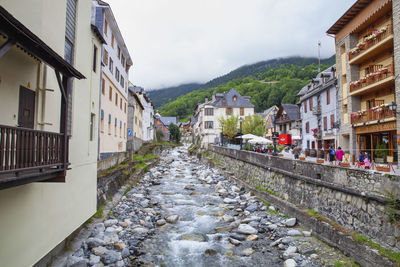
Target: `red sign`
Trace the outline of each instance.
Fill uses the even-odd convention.
[[[292,144],[291,135],[289,134],[280,134],[279,137],[279,145],[288,145]]]

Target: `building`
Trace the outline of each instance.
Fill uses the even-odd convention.
[[[144,109],[143,108],[142,121],[142,140],[145,142],[149,142],[153,141],[155,137],[154,122],[154,107],[151,101],[147,95],[143,88],[137,87],[136,88],[136,94],[138,95]]]
[[[394,79],[399,72],[400,63],[400,18],[399,14],[400,0],[382,0],[364,1],[358,0],[346,12],[327,32],[335,36],[337,69],[340,88],[338,94],[340,106],[341,133],[338,143],[356,157],[361,152],[367,152],[371,153],[372,160],[378,163],[390,161],[398,162],[397,135],[399,131],[399,122],[396,118],[396,114],[390,110],[389,105],[393,102],[399,103],[399,93],[400,87],[399,80]]]
[[[272,140],[272,134],[274,130],[273,119],[274,121],[274,111],[276,111],[277,112],[279,108],[275,105],[264,111],[261,115],[264,121],[266,128],[266,133],[264,134],[264,138],[266,138],[270,140]]]
[[[175,117],[165,117],[159,116],[159,119],[162,121],[165,126],[170,127],[168,126],[172,123],[176,125],[177,125],[177,118]]]
[[[156,134],[156,140],[159,141],[169,141],[170,137],[170,133],[168,128],[161,120],[159,115],[155,115],[154,117]]]
[[[0,7],[0,178],[0,210],[2,217],[0,224],[2,231],[0,241],[0,266],[33,266],[70,235],[96,212],[97,183],[98,121],[100,79],[101,39],[91,25],[91,3],[87,1],[41,1],[3,0]]]
[[[132,151],[130,152],[139,150],[143,143],[142,135],[143,133],[143,113],[144,107],[141,102],[140,99],[136,93],[134,85],[129,87],[128,99],[129,103],[128,110],[128,141],[127,150]]]
[[[110,6],[106,3],[100,0],[92,0],[93,15],[96,26],[99,30],[106,41],[102,48],[102,69],[100,109],[101,116],[100,121],[100,158],[103,159],[118,153],[126,151],[127,133],[127,117],[129,70],[133,63]]]
[[[323,149],[327,153],[330,146],[337,148],[339,129],[339,125],[338,121],[339,115],[339,105],[337,99],[337,93],[338,89],[336,76],[335,74],[336,68],[333,66],[321,72],[308,84],[301,89],[297,96],[299,97],[300,112],[302,123],[302,148],[305,152],[306,149]]]
[[[301,121],[299,109],[298,105],[294,104],[282,104],[279,109],[277,113],[275,121],[276,125],[276,129],[279,134],[279,144],[288,145],[292,144],[295,145],[300,145],[302,137],[301,136]]]
[[[219,122],[219,118],[225,118],[228,116],[237,116],[243,119],[247,116],[251,116],[254,115],[254,106],[250,101],[250,97],[246,96],[241,96],[233,87],[228,93],[222,94],[215,94],[209,102],[206,98],[205,103],[197,105],[194,117],[195,117],[196,121],[194,128],[195,141],[202,147],[204,148],[211,144],[217,144],[220,142],[221,138],[222,127]]]

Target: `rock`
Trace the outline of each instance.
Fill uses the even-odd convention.
[[[216,251],[212,249],[206,249],[204,253],[205,256],[213,256],[217,254],[217,251]]]
[[[158,226],[162,226],[166,224],[166,220],[162,219],[158,220],[156,222],[157,227]]]
[[[135,234],[146,234],[149,230],[149,229],[142,227],[138,227],[131,230],[131,232]]]
[[[123,250],[125,248],[125,244],[121,242],[116,243],[114,244],[114,248],[118,250]]]
[[[310,255],[316,253],[316,250],[314,249],[309,249],[304,251],[300,254],[306,255]]]
[[[193,191],[195,190],[195,187],[192,185],[187,185],[183,188],[186,190]]]
[[[296,223],[296,218],[290,218],[286,220],[285,219],[284,224],[288,227],[293,227]]]
[[[220,233],[223,232],[230,232],[234,227],[229,225],[229,226],[216,227],[215,230],[215,231]]]
[[[236,239],[229,237],[228,239],[230,243],[236,246],[240,245],[241,243],[242,245],[242,242]]]
[[[224,215],[221,220],[223,222],[233,222],[234,221],[234,217],[229,215]]]
[[[91,254],[89,259],[89,263],[90,265],[94,265],[100,263],[100,256],[98,256]]]
[[[197,234],[185,234],[180,237],[180,240],[185,240],[201,242],[205,242],[207,241],[207,237],[205,235]]]
[[[104,226],[107,227],[109,227],[118,223],[118,220],[116,219],[108,219],[110,220],[106,220],[104,223]]]
[[[284,267],[296,267],[297,265],[296,261],[292,259],[287,259],[284,263]]]
[[[244,250],[241,252],[241,255],[245,256],[249,256],[253,254],[254,253],[254,249],[252,248],[248,248]]]
[[[138,198],[144,198],[144,195],[142,194],[132,194],[133,197]]]
[[[124,222],[120,222],[119,225],[125,228],[132,224],[133,223],[129,220],[125,220]]]
[[[311,236],[311,232],[309,231],[304,231],[302,232],[305,237],[310,237]]]
[[[99,232],[103,232],[105,231],[105,227],[104,223],[97,223],[95,226],[95,230]]]
[[[286,245],[290,244],[292,241],[292,237],[283,237],[285,238],[281,238],[281,243],[285,244]]]
[[[130,253],[128,248],[124,248],[121,253],[122,258],[126,258],[126,257],[130,256]]]
[[[235,192],[239,192],[240,190],[237,186],[233,185],[231,188],[232,191]]]
[[[102,239],[96,238],[89,238],[86,240],[86,244],[87,244],[89,249],[91,249],[95,247],[103,246],[104,245],[104,241]]]
[[[256,235],[249,235],[247,238],[248,241],[253,241],[258,239],[258,236]]]
[[[280,238],[270,244],[271,248],[272,247],[276,246],[281,243],[282,238]]]
[[[277,211],[276,210],[274,206],[269,206],[268,209],[273,211]]]
[[[320,257],[316,254],[311,254],[310,257],[312,259],[316,259]]]
[[[249,225],[245,224],[240,224],[237,231],[238,233],[250,235],[251,234],[256,234],[258,233],[257,229],[256,229]]]
[[[202,192],[198,192],[194,191],[192,193],[191,191],[189,195],[191,196],[195,196],[202,195]]]
[[[107,248],[100,246],[101,247],[96,247],[92,249],[93,254],[98,255],[96,256],[101,256],[105,254],[108,250]]]
[[[166,191],[161,193],[164,195],[174,195],[177,193],[170,191]]]
[[[215,213],[215,216],[224,216],[224,212],[220,211],[219,211]]]
[[[78,257],[70,255],[67,259],[66,266],[67,267],[86,267],[87,265],[87,260],[83,258]]]
[[[177,215],[170,215],[165,218],[168,223],[172,223],[173,224],[177,222],[179,218],[179,216]]]
[[[293,230],[289,230],[287,234],[287,235],[292,236],[300,236],[302,235],[301,232],[295,229],[291,229]]]
[[[125,265],[124,261],[121,260],[116,263],[116,267],[125,267]]]
[[[203,211],[200,210],[196,213],[200,216],[204,216],[206,213]]]
[[[268,225],[267,228],[268,230],[273,231],[277,229],[279,227],[275,224],[270,224],[272,225]]]
[[[260,221],[261,219],[260,217],[256,216],[250,216],[252,217],[248,217],[242,220],[242,223],[249,223],[255,221]]]
[[[290,257],[290,255],[297,252],[297,247],[293,246],[289,246],[285,251],[283,255],[284,258],[286,258]]]
[[[254,212],[258,210],[258,205],[256,204],[252,204],[248,206],[248,208],[247,206],[245,210],[249,212]]]
[[[224,203],[229,204],[236,204],[237,202],[237,200],[229,198],[225,198],[223,201]]]
[[[286,246],[285,245],[281,243],[281,244],[278,245],[279,250],[280,249],[282,249]]]
[[[121,254],[118,252],[111,250],[107,250],[107,252],[101,256],[102,260],[103,260],[104,264],[111,264],[116,262],[120,260],[122,260]]]

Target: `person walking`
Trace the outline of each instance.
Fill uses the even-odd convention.
[[[328,151],[329,155],[329,160],[330,164],[334,164],[333,163],[335,160],[335,151],[331,145]]]
[[[343,160],[344,152],[339,145],[337,152],[336,150],[336,158],[339,162],[340,164]]]
[[[299,159],[300,152],[300,148],[297,146],[292,150],[294,151],[292,151],[294,155],[294,159]]]

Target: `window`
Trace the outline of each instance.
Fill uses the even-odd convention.
[[[115,96],[115,105],[118,106],[118,94],[116,91]]]
[[[121,74],[120,79],[120,85],[124,88],[125,83],[124,78]]]
[[[105,81],[106,80],[102,79],[102,94],[105,95]]]
[[[327,130],[327,117],[324,117],[323,120],[324,126],[324,130]]]
[[[326,92],[327,105],[331,104],[330,103],[330,89],[328,88]]]
[[[232,108],[226,108],[226,115],[232,115]]]
[[[110,56],[109,61],[109,69],[112,74],[113,72],[113,61]]]
[[[135,124],[137,124],[137,116],[135,116]]]
[[[126,123],[124,123],[124,137],[126,140]]]
[[[279,125],[279,129],[282,133],[282,125]]]
[[[306,101],[302,103],[304,103],[304,112],[307,113],[307,102]]]
[[[90,124],[90,141],[93,141],[94,139],[94,135],[95,131],[94,126],[95,128],[95,114],[91,113]]]
[[[333,121],[335,121],[335,117],[333,113],[332,115],[331,113],[330,118],[331,129],[335,128],[334,127],[335,122]]]
[[[112,32],[111,44],[112,48],[114,48],[114,44],[115,40],[114,35]]]
[[[96,72],[97,70],[97,49],[96,45],[94,45],[93,50],[93,71]]]
[[[120,108],[122,111],[122,96],[120,99]]]
[[[108,23],[106,19],[104,22],[104,33],[107,37],[108,29]]]
[[[310,112],[312,110],[313,106],[312,98],[310,98],[309,101],[309,106]]]
[[[214,111],[213,113],[214,109],[212,108],[205,108],[205,116],[213,116],[214,115]]]
[[[104,131],[104,111],[102,108],[100,114],[101,117],[100,130],[102,134]]]
[[[114,136],[117,136],[117,123],[118,119],[116,118],[115,117],[114,131]]]
[[[289,130],[293,129],[292,128],[292,124],[290,123],[289,123]]]
[[[118,59],[121,59],[121,50],[119,46],[117,47],[118,53]]]
[[[120,73],[117,67],[116,66],[115,77],[118,83],[120,81],[119,77],[120,79]]]
[[[205,121],[205,125],[204,123],[205,129],[213,129],[213,121]]]
[[[108,61],[109,57],[108,51],[104,49],[103,62],[106,66],[108,65]]]
[[[240,109],[240,116],[244,116],[244,109],[242,106]]]
[[[124,106],[124,113],[126,113],[127,109],[127,105],[125,101]],[[151,117],[152,117],[152,116],[151,115]]]
[[[108,134],[111,135],[111,114],[109,114],[108,127]]]
[[[112,88],[110,85],[109,90],[109,100],[112,101]]]
[[[122,136],[122,121],[120,121],[120,139]]]
[[[305,128],[307,134],[308,133],[310,132],[309,122],[306,122],[306,130]]]
[[[124,68],[125,64],[125,58],[122,54],[121,59],[121,64]]]

